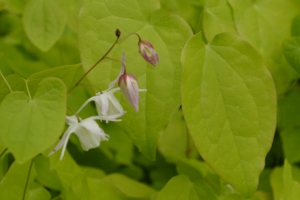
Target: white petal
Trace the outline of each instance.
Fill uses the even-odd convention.
[[[92,148],[98,147],[100,145],[100,141],[102,140],[106,140],[108,139],[106,134],[103,131],[98,125],[92,118],[88,118],[79,123],[81,127],[81,128],[76,131],[75,133],[78,137],[81,143],[82,148],[86,151]]]
[[[78,124],[78,120],[76,116],[74,115],[72,116],[66,116],[66,123],[71,126],[72,125]]]
[[[90,98],[83,103],[83,104],[76,113],[77,115],[89,102],[93,101],[96,101],[96,97],[98,96],[94,96]]]
[[[96,97],[95,100],[96,104],[98,104],[98,108],[97,110],[99,115],[106,115],[107,111],[109,108],[108,95],[107,91],[105,91],[101,94],[94,97]]]
[[[48,155],[49,156],[50,156],[60,149],[63,145],[63,149],[61,153],[60,160],[63,158],[67,143],[70,136],[72,132],[74,132],[76,130],[77,126],[75,125],[76,126],[71,126],[68,128],[59,142],[54,148]]]
[[[112,89],[110,92],[109,90],[109,94],[108,97],[112,106],[113,109],[114,107],[114,112],[111,113],[116,114],[124,113],[124,110],[117,98],[115,97],[113,93],[114,92]],[[118,90],[120,90],[119,87]]]

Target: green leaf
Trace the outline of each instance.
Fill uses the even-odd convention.
[[[158,148],[161,153],[166,157],[173,160],[189,157],[193,152],[194,149],[196,151],[194,145],[193,147],[193,142],[189,136],[187,128],[184,120],[183,115],[181,110],[178,110],[172,117],[167,127],[163,133],[161,133],[158,144]]]
[[[6,96],[0,107],[0,118],[1,136],[2,140],[15,157],[16,160],[21,163],[25,162],[53,145],[63,130],[65,121],[66,105],[66,89],[62,81],[56,78],[49,78],[40,82],[36,94],[31,98],[27,96],[24,92],[13,92]]]
[[[162,9],[166,10],[166,11],[180,16],[186,20],[189,24],[195,33],[196,33],[200,30],[202,17],[201,17],[203,9],[204,0],[189,0],[185,1],[179,0],[160,0]]]
[[[160,58],[160,62],[155,68],[149,64],[139,55],[136,36],[132,36],[118,44],[108,56],[114,58],[121,59],[123,49],[127,57],[126,63],[127,73],[133,74],[137,79],[139,84],[139,88],[146,88],[148,92],[140,93],[140,110],[137,114],[128,102],[122,96],[121,101],[122,105],[127,112],[120,125],[127,133],[133,142],[144,155],[151,160],[155,159],[155,152],[159,133],[164,130],[171,116],[180,107],[180,86],[181,72],[180,53],[186,40],[192,35],[190,27],[180,18],[176,16],[167,14],[159,10],[159,4],[155,1],[142,0],[140,1],[130,0],[125,2],[121,0],[107,1],[102,0],[98,1],[85,1],[79,16],[79,28],[78,32],[79,44],[83,66],[86,72],[101,56],[105,54],[116,39],[114,32],[118,27],[121,31],[123,36],[135,32],[139,34],[143,40],[150,41],[157,51]],[[110,82],[116,78],[120,70],[120,63],[111,61],[103,61],[87,76],[92,84],[98,86],[101,90],[105,90],[108,86]]]
[[[28,191],[28,200],[50,200],[51,198],[51,196],[47,189],[46,189],[42,187],[38,188],[36,188],[32,190]]]
[[[72,87],[72,85],[71,84],[74,78],[76,71],[80,68],[81,64],[76,64],[74,65],[69,65],[57,67],[52,68],[35,73],[28,77],[28,83],[30,88],[32,89],[36,89],[36,85],[45,78],[54,77],[61,79],[67,87],[68,88]]]
[[[289,161],[285,161],[284,165],[283,174],[283,196],[282,200],[288,200],[295,199],[299,199],[300,195],[300,184],[299,179],[300,181],[300,170],[297,168],[292,166],[287,162]]]
[[[273,196],[274,200],[282,200],[283,184],[283,168],[281,167],[276,167],[272,172],[271,174],[270,181],[273,193]]]
[[[300,126],[300,119],[299,121],[300,115],[300,103],[299,105],[300,99],[300,92],[299,87],[295,88],[284,96],[278,99],[278,120],[277,118],[278,124],[278,128],[281,132],[282,131],[286,129],[296,128],[296,127]]]
[[[291,26],[291,22],[294,17],[300,13],[300,7],[296,5],[295,1],[291,0],[263,0],[259,1],[247,0],[243,1],[237,0],[228,0],[233,10],[234,20],[237,31],[239,35],[251,43],[264,57],[266,64],[273,76],[277,91],[278,94],[284,93],[290,86],[291,82],[300,76],[285,62],[282,50],[282,42],[286,39],[290,37]]]
[[[300,35],[300,15],[299,15],[295,17],[292,22],[291,35],[295,37],[299,37]]]
[[[300,154],[298,153],[300,140],[300,129],[298,128],[289,128],[291,129],[287,129],[281,132],[280,133],[280,134],[282,141],[285,158],[291,163],[295,163],[300,161]]]
[[[50,169],[52,169],[55,171],[58,176],[63,187],[63,189],[67,190],[71,187],[74,180],[78,177],[82,175],[82,171],[81,169],[73,159],[68,152],[69,151],[66,151],[62,160],[58,159],[60,158],[60,154],[58,153],[56,153],[50,157]]]
[[[217,198],[210,187],[204,182],[203,181],[199,181],[191,182],[187,176],[183,175],[179,175],[171,179],[159,193],[157,199],[158,200],[175,200],[173,199],[180,200],[195,200],[202,199],[217,200]]]
[[[90,188],[90,194],[89,194],[92,200],[101,199],[127,200],[138,199],[150,199],[150,197],[156,192],[152,188],[130,179],[125,176],[118,174],[112,174],[100,180],[93,179],[89,179],[88,184]]]
[[[67,18],[67,23],[70,28],[75,32],[77,32],[77,26],[78,18],[77,20],[78,14],[79,13],[82,3],[83,5],[83,0],[66,0],[62,1],[60,0],[55,1],[60,5],[61,8],[64,12]]]
[[[296,71],[300,72],[300,38],[290,38],[284,42],[283,51],[285,57],[289,63]]]
[[[7,44],[13,45],[17,45],[21,44],[26,36],[25,37],[25,33],[23,29],[22,22],[21,18],[17,15],[13,14],[9,12],[2,12],[0,19],[0,24],[2,35],[1,40]],[[19,1],[20,3],[20,0],[16,0]]]
[[[0,183],[0,194],[1,200],[21,199],[24,189],[29,169],[31,161],[28,162],[23,164],[19,164],[15,162],[12,164],[8,171],[3,178]],[[31,172],[29,182],[30,183],[34,180],[35,176],[35,173],[34,166],[31,170]]]
[[[121,164],[130,165],[132,164],[133,154],[133,147],[134,147],[132,143],[129,139],[128,137],[117,125],[113,124],[103,124],[102,126],[104,131],[107,133],[112,133],[110,136],[109,142],[108,142],[101,144],[101,148],[107,148],[112,152],[112,156],[117,163]]]
[[[59,8],[55,2],[51,0],[30,0],[27,4],[24,11],[23,16],[23,22],[25,31],[27,35],[31,42],[41,50],[46,51],[50,49],[60,37],[63,31],[65,24],[65,20]]]
[[[8,76],[7,75],[6,79],[9,84],[9,85],[13,91],[23,91],[25,88],[25,84],[23,78],[16,74],[12,74]],[[11,92],[8,87],[6,83],[2,80],[1,79],[0,86],[0,102],[4,99],[6,95],[7,95]]]
[[[191,159],[187,160],[182,160],[178,162],[176,168],[179,174],[183,174],[188,176],[191,181],[203,180],[204,181],[211,187],[216,194],[220,194],[221,190],[221,183],[220,179],[205,162],[201,162],[197,160],[194,160]]]
[[[233,35],[226,33],[217,35],[210,44],[203,44],[201,33],[194,36],[187,44],[182,53],[183,72],[182,89],[182,103],[183,111],[188,128],[196,146],[199,152],[207,163],[226,181],[243,194],[248,197],[254,194],[258,184],[259,175],[263,168],[265,157],[271,146],[275,130],[276,122],[276,95],[274,85],[271,76],[264,65],[261,57],[248,43]]]
[[[62,187],[57,175],[54,170],[50,169],[50,163],[49,158],[47,158],[41,155],[39,155],[34,159],[35,169],[36,169],[37,177],[38,182],[49,188],[56,190],[60,190]]]
[[[80,174],[76,175],[78,176],[74,176],[74,178],[71,183],[71,186],[69,190],[67,190],[67,199],[77,200],[81,200],[84,199],[89,200],[90,198],[90,189],[88,185],[87,178],[84,173]]]
[[[4,9],[5,9],[13,13],[19,14],[23,14],[22,13],[26,4],[26,1],[28,0],[1,0],[0,4],[1,3],[4,2]]]
[[[210,1],[206,1],[203,11],[203,32],[207,40],[207,41],[211,41],[215,36],[216,35],[223,32],[227,32],[236,33],[236,31],[234,25],[232,9],[231,9],[229,4],[228,4],[227,0],[208,0]]]
[[[22,51],[14,46],[6,44],[0,41],[0,49],[3,53],[3,55],[1,59],[0,60],[0,65],[2,70],[4,68],[5,71],[9,69],[14,70],[10,73],[13,73],[13,71],[23,77],[27,77],[33,73],[43,70],[48,68],[45,64],[39,61],[34,60],[31,58],[23,54]]]

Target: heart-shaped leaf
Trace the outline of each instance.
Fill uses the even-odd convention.
[[[62,81],[56,78],[47,78],[39,83],[36,94],[31,98],[23,92],[13,92],[6,96],[0,106],[0,123],[1,131],[0,136],[4,144],[12,153],[17,161],[21,163],[25,162],[40,153],[44,151],[56,142],[64,127],[66,110],[66,88]]]
[[[115,31],[118,27],[122,32],[121,37],[126,37],[126,34],[137,33],[141,36],[142,40],[146,40],[151,42],[157,51],[160,59],[159,63],[155,68],[146,62],[138,52],[138,39],[135,34],[119,43],[108,56],[117,59],[122,59],[122,48],[127,56],[126,65],[127,73],[133,74],[137,79],[140,88],[146,88],[147,92],[140,94],[140,110],[137,114],[124,98],[122,98],[122,105],[127,112],[120,125],[143,154],[150,159],[155,159],[155,154],[159,132],[164,130],[171,116],[180,107],[180,89],[181,71],[180,54],[185,42],[192,34],[190,27],[179,17],[167,14],[159,10],[159,6],[158,2],[154,1],[150,3],[146,0],[137,1],[133,0],[124,1],[120,0],[108,1],[100,0],[98,1],[85,1],[79,16],[79,28],[78,32],[80,49],[83,66],[86,72],[103,55],[106,53],[116,39]],[[98,86],[101,90],[105,90],[108,86],[110,82],[116,78],[120,70],[121,64],[118,62],[108,61],[101,62],[88,76],[91,84]]]
[[[33,44],[43,51],[49,50],[55,43],[59,38],[63,31],[65,25],[65,21],[64,16],[61,12],[55,1],[43,0],[31,0],[27,4],[23,14],[23,22],[25,31],[27,35]]]
[[[182,92],[182,105],[184,114],[188,128],[196,146],[202,156],[209,165],[226,181],[246,196],[251,196],[257,188],[259,177],[264,165],[265,157],[271,146],[275,130],[276,122],[276,95],[272,77],[265,66],[261,57],[253,47],[246,42],[235,36],[228,33],[223,33],[216,36],[211,43],[205,45],[202,39],[201,32],[192,38],[187,44],[183,51],[182,57],[183,69]]]

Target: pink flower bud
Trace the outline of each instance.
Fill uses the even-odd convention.
[[[139,91],[138,84],[136,79],[132,74],[128,74],[124,73],[125,74],[121,75],[118,81],[118,84],[123,94],[127,100],[134,108],[137,113],[139,110],[139,104],[138,106],[139,100]]]
[[[147,41],[142,41],[142,40],[138,43],[139,47],[139,51],[145,60],[150,63],[154,66],[156,66],[156,65],[159,61],[158,55],[151,43]]]

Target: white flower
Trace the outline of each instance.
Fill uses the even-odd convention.
[[[50,153],[49,156],[56,152],[58,150],[62,147],[63,147],[63,149],[61,153],[60,160],[63,158],[64,154],[69,138],[72,133],[75,133],[79,139],[81,146],[83,150],[87,151],[92,148],[94,148],[100,146],[100,142],[104,140],[108,140],[109,139],[109,135],[105,134],[104,132],[98,125],[94,120],[98,119],[100,120],[99,116],[95,116],[87,118],[83,120],[79,119],[79,123],[77,118],[74,114],[73,116],[66,116],[66,122],[69,126],[67,130],[65,132],[61,140],[60,141]]]
[[[116,119],[122,116],[126,113],[121,105],[117,99],[114,95],[116,91],[120,90],[120,88],[116,88],[112,89],[118,81],[120,76],[124,75],[125,69],[125,60],[126,58],[124,52],[123,53],[122,62],[122,66],[120,71],[118,77],[110,83],[108,89],[102,92],[100,92],[96,93],[96,95],[88,99],[81,107],[77,112],[76,114],[78,114],[89,102],[94,101],[96,105],[97,112],[99,116],[100,117],[108,123],[108,121],[121,121],[121,119]]]
[[[126,113],[121,105],[114,95],[114,91],[115,92],[121,89],[119,88],[114,88],[114,89],[103,91],[101,94],[100,92],[96,93],[96,95],[88,99],[81,107],[77,112],[77,115],[81,110],[82,108],[86,106],[89,102],[94,101],[96,105],[97,112],[101,120],[105,120],[108,124],[108,121],[121,121],[121,119],[116,119],[122,116]]]

